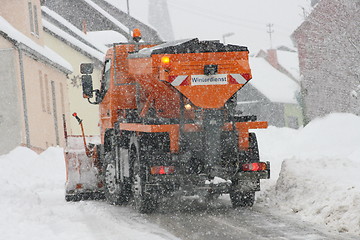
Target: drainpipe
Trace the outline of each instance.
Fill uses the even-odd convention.
[[[31,146],[30,140],[29,125],[28,116],[27,101],[25,83],[24,68],[23,57],[23,53],[21,48],[17,42],[15,45],[15,46],[18,50],[19,57],[20,75],[21,80],[22,100],[24,116],[25,132],[26,147],[27,146],[29,149]]]

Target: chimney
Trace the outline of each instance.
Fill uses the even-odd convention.
[[[268,49],[267,52],[266,60],[275,68],[278,69],[280,64],[279,64],[277,56],[277,50],[275,49]]]
[[[83,20],[82,25],[82,30],[86,35],[87,33],[87,25],[86,20]]]

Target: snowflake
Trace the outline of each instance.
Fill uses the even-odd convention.
[[[78,75],[75,76],[75,75],[69,80],[72,82],[70,82],[73,87],[79,88],[81,85],[80,80],[80,76]]]

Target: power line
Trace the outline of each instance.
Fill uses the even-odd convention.
[[[173,7],[188,13],[190,13],[194,15],[202,17],[213,20],[218,22],[222,22],[234,25],[241,26],[250,30],[255,30],[256,28],[260,30],[259,27],[252,27],[248,25],[245,25],[239,24],[239,22],[231,20],[232,19],[225,19],[219,16],[216,16],[212,15],[202,12],[196,10],[191,8],[185,8],[181,6],[176,5],[171,3],[172,4],[168,4]]]
[[[232,19],[238,21],[244,21],[259,25],[263,25],[263,23],[262,22],[246,19],[239,18],[234,16],[221,14],[220,12],[211,10],[212,9],[205,9],[196,5],[190,4],[187,3],[186,6],[190,8],[186,8],[187,10],[192,9],[202,13],[204,13],[204,9],[206,13],[212,13],[211,16],[219,16]],[[177,5],[178,1],[173,0],[169,0],[171,5],[179,7],[178,6],[180,5]],[[183,6],[182,4],[181,6]]]
[[[170,0],[169,4],[170,6],[182,11],[201,17],[207,18],[217,22],[221,22],[238,26],[248,29],[253,31],[262,32],[264,31],[264,27],[259,27],[264,25],[264,23],[247,19],[243,19],[232,16],[226,15],[222,15],[221,13],[213,11],[208,9],[200,8],[197,6],[192,4],[188,4],[186,5],[190,7],[185,7],[181,5],[175,4],[174,0]],[[289,34],[289,29],[287,29],[287,31],[279,31],[280,34],[288,36]],[[245,24],[241,24],[241,22],[246,22],[246,26]],[[284,30],[287,28],[283,27]]]

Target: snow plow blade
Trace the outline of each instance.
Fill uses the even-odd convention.
[[[89,144],[90,148],[90,154],[86,152],[83,143],[83,136],[68,136],[67,142],[67,146],[65,149],[66,177],[66,183],[65,190],[66,188],[65,201],[77,201],[91,199],[103,199],[104,195],[103,188],[104,190],[103,178],[101,173],[102,167],[97,157],[97,148],[95,144]],[[86,137],[87,142],[98,142],[100,137],[93,136],[88,136]]]

